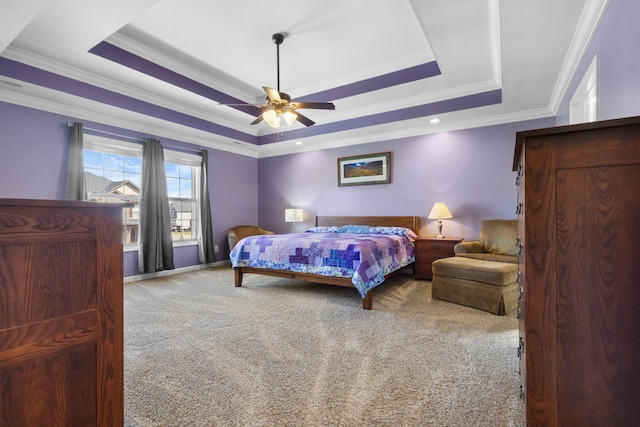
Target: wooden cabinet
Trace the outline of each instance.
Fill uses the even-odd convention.
[[[77,202],[0,199],[0,388],[2,396],[0,403],[0,426],[122,426],[124,421],[123,407],[123,331],[122,206]]]
[[[432,280],[432,262],[441,258],[451,257],[455,255],[454,250],[455,245],[463,240],[462,238],[436,238],[418,237],[415,242],[415,249],[416,257],[414,271],[415,279]]]
[[[640,426],[640,258],[640,117],[517,133],[514,166],[517,173],[521,295],[520,302],[520,354],[526,422],[530,426]]]

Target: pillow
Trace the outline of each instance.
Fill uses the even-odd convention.
[[[358,234],[377,234],[398,235],[403,236],[412,241],[413,241],[418,237],[414,231],[408,228],[404,227],[378,226],[379,227],[364,225],[346,225],[344,226],[317,226],[309,228],[306,232],[317,233],[335,233]]]
[[[418,237],[416,233],[412,230],[408,228],[404,227],[395,227],[389,226],[385,227],[382,226],[378,227],[372,227],[371,232],[373,234],[388,234],[405,236],[407,238],[412,241]]]
[[[373,227],[366,225],[347,225],[339,227],[337,232],[341,233],[356,234],[372,234],[371,230]]]

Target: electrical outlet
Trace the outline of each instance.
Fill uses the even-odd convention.
[[[214,245],[214,252],[217,253],[219,252],[219,247],[218,245]]]

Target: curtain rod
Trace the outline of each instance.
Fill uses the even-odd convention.
[[[84,131],[85,130],[115,137],[122,138],[134,141],[141,144],[144,142],[144,139],[129,136],[97,129],[82,126]],[[168,148],[184,151],[196,153],[201,153],[203,150],[194,149],[185,147],[181,147],[169,145],[162,143],[163,147]],[[68,127],[72,127],[74,122],[68,122]]]

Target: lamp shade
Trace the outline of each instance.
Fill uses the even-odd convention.
[[[264,112],[263,115],[264,120],[272,127],[275,128],[279,128],[280,126],[280,118],[278,113],[273,109],[271,109]]]
[[[295,122],[297,118],[297,114],[295,112],[288,110],[283,113],[283,118],[287,125],[291,125]]]
[[[284,125],[285,126],[290,126],[296,121],[297,117],[297,113],[291,110],[283,110],[279,108],[271,108],[263,113],[263,118],[271,127],[275,128],[279,128]]]
[[[285,222],[302,222],[303,220],[303,211],[302,209],[292,208],[287,208],[289,209],[285,209]]]
[[[436,202],[433,206],[431,211],[428,216],[429,219],[454,218],[451,213],[443,202]]]

